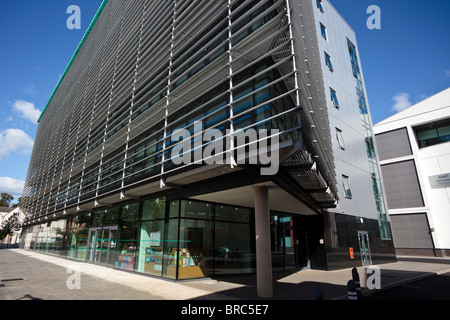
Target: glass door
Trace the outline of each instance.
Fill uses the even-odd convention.
[[[88,261],[93,263],[108,264],[112,264],[113,262],[116,244],[117,232],[117,227],[108,227],[106,228],[93,228],[89,230],[89,245],[88,243],[89,252],[87,258]]]
[[[296,266],[295,252],[294,237],[294,230],[289,226],[290,227],[285,227],[283,231],[283,242],[285,250],[285,269],[289,269],[297,267]]]
[[[368,234],[366,231],[358,231],[358,237],[359,241],[360,249],[362,264],[364,266],[373,264],[372,263],[371,256],[369,239]]]
[[[103,230],[102,229],[98,229],[96,234],[97,234],[95,241],[94,256],[94,262],[100,262],[100,260],[102,252],[103,234]]]
[[[272,269],[275,271],[284,270],[284,262],[283,241],[283,235],[281,226],[279,224],[279,215],[271,215],[271,245],[272,265]]]
[[[296,228],[295,230],[296,252],[297,259],[296,262],[296,267],[299,269],[310,269],[309,251],[308,246],[308,240],[307,233],[306,229],[302,228]]]
[[[306,229],[294,226],[294,220],[292,216],[280,214],[271,214],[271,238],[272,260],[272,270],[286,270],[294,268],[301,269],[306,269],[310,268],[308,246]]]
[[[95,261],[96,245],[97,233],[97,229],[91,229],[89,230],[88,245],[88,253],[86,259],[86,260],[90,262],[94,262]]]
[[[98,239],[100,243],[99,262],[102,263],[107,263],[110,250],[110,229],[103,229],[102,231],[102,235],[101,239],[100,236]]]
[[[114,263],[115,254],[117,249],[117,227],[115,228],[111,228],[110,231],[109,244],[109,248],[107,260],[107,263],[111,265]]]

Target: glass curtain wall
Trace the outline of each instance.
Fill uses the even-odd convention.
[[[366,100],[365,92],[362,81],[362,76],[358,60],[357,51],[355,46],[351,41],[347,39],[348,46],[352,67],[353,74],[355,79],[356,90],[365,137],[366,146],[372,180],[375,201],[378,213],[378,220],[381,238],[384,239],[391,239],[391,230],[387,215],[385,202],[382,189],[379,168],[373,141],[374,137],[368,108]]]
[[[187,279],[229,274],[252,273],[255,269],[254,221],[252,209],[191,200],[181,200],[167,201],[164,197],[115,208],[97,211],[39,225],[28,230],[22,237],[24,245],[33,250],[87,262],[106,264],[122,269],[173,279]]]
[[[254,271],[255,248],[252,241],[251,222],[252,210],[191,200],[176,200],[167,202],[163,199],[145,201],[142,205],[142,216],[138,230],[138,243],[136,255],[136,271],[152,275],[175,279],[183,279],[198,278],[224,274],[249,273]]]
[[[180,201],[180,216],[179,239],[178,262],[178,278],[182,279],[204,277],[212,274],[213,260],[213,228],[214,206],[213,204],[187,200]]]
[[[271,238],[272,260],[272,264],[273,270],[278,271],[296,267],[295,241],[293,220],[292,216],[279,213],[271,213]]]
[[[215,275],[238,273],[250,273],[254,271],[255,251],[253,237],[253,229],[251,226],[252,210],[246,208],[242,208],[223,205],[216,205],[215,240]]]
[[[413,128],[416,134],[419,148],[424,148],[446,142],[450,141],[450,119],[445,119],[445,120],[429,123],[425,125]]]
[[[139,244],[137,250],[137,266],[136,271],[153,275],[160,276],[162,275],[162,264],[164,256],[165,223],[166,209],[166,202],[160,199],[145,201],[142,206],[142,219],[139,225],[138,234]]]
[[[111,248],[115,251],[114,260],[114,266],[118,268],[134,271],[135,270],[135,266],[137,247],[137,241],[138,227],[140,203],[128,205],[121,208],[118,231],[117,242],[116,244],[111,244]]]
[[[70,258],[84,261],[86,258],[87,245],[88,235],[90,224],[91,215],[79,215],[68,219],[68,250],[67,257]]]
[[[66,229],[66,219],[61,219],[63,220],[54,221],[42,224],[38,226],[36,234],[36,250],[44,253],[53,254],[58,254],[63,250],[64,233]]]

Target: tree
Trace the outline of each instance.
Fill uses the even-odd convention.
[[[11,207],[15,208],[20,207],[18,208],[22,208],[24,203],[23,198],[24,197],[19,197],[18,199],[18,203],[12,205]]]
[[[14,197],[11,195],[7,193],[1,193],[0,196],[0,207],[9,207],[12,200],[14,200]]]

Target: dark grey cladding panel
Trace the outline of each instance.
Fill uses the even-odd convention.
[[[376,135],[378,154],[381,161],[405,156],[412,155],[412,152],[406,128],[401,128],[396,130],[383,133]]]
[[[433,248],[433,243],[430,234],[429,224],[425,213],[419,213],[417,214],[393,215],[390,216],[394,239],[395,246],[398,248],[415,248],[428,249]]]
[[[415,166],[414,160],[382,165],[381,167],[389,210],[390,209],[408,208],[419,207],[423,207],[424,204]]]

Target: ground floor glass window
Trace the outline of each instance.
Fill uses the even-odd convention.
[[[183,279],[207,277],[217,275],[251,273],[255,271],[254,219],[252,209],[192,200],[174,200],[168,201],[164,198],[160,198],[74,216],[68,218],[31,227],[23,237],[24,247],[69,258],[92,263],[106,264],[118,268],[170,279]]]
[[[213,225],[211,221],[206,220],[180,219],[178,261],[178,279],[184,279],[210,276],[211,274],[213,258],[213,247],[212,243]]]
[[[250,225],[246,224],[227,222],[216,222],[215,227],[215,274],[219,275],[223,274],[250,273],[254,271],[255,250],[252,244],[252,239]]]

